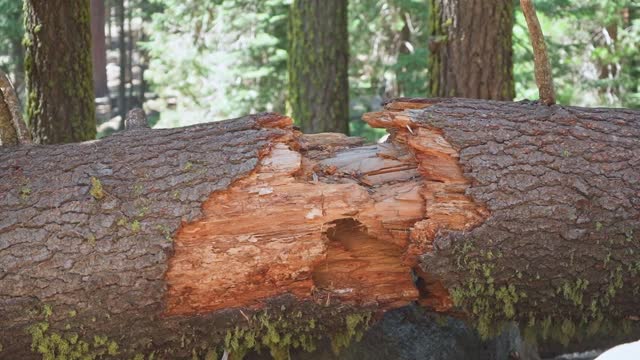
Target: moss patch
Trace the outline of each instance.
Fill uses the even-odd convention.
[[[93,198],[97,200],[100,200],[104,198],[104,190],[100,180],[99,179],[95,177],[91,177],[91,186],[90,193]]]
[[[359,341],[369,325],[371,317],[370,312],[360,313],[352,313],[345,316],[343,320],[343,329],[332,332],[315,319],[305,319],[300,311],[285,319],[282,315],[274,316],[270,315],[265,311],[252,316],[250,325],[244,328],[236,327],[227,331],[222,347],[231,354],[231,359],[239,360],[252,351],[262,352],[265,348],[275,360],[290,360],[290,349],[301,349],[307,352],[315,351],[318,342],[327,336],[330,340],[335,353],[346,347],[354,340]]]
[[[42,315],[44,320],[27,327],[27,333],[32,337],[31,350],[41,355],[43,360],[91,360],[101,358],[105,356],[114,356],[118,355],[119,347],[117,343],[105,336],[95,335],[92,340],[81,338],[78,333],[70,331],[58,332],[52,330],[48,319],[53,315],[53,308],[48,304],[43,307]],[[68,313],[71,318],[76,316],[75,310]],[[67,330],[71,327],[67,326]]]

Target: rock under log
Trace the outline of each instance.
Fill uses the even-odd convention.
[[[260,346],[276,357],[285,357],[291,346],[311,351],[316,340],[329,337],[337,349],[358,336],[374,315],[415,302],[431,310],[464,316],[475,322],[482,336],[492,335],[502,323],[517,320],[530,335],[565,343],[602,330],[631,327],[637,319],[640,261],[640,112],[620,109],[588,109],[520,103],[454,99],[400,99],[363,118],[372,126],[386,128],[391,136],[384,144],[364,145],[361,140],[337,134],[304,135],[294,129],[290,118],[269,113],[179,129],[126,131],[98,141],[56,146],[23,146],[0,151],[0,358],[9,354],[25,358],[66,352],[120,358],[155,355],[164,358],[219,355],[224,347],[237,357]]]

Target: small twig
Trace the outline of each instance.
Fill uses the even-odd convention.
[[[1,99],[3,98],[9,110],[13,127],[15,130],[18,144],[29,144],[32,142],[30,134],[22,117],[22,112],[18,97],[7,74],[0,70],[0,91],[2,94]]]
[[[242,310],[243,309],[238,310],[240,311],[241,315],[245,318],[248,323],[252,323],[251,322],[249,318]]]
[[[521,8],[527,23],[532,44],[534,59],[535,78],[539,91],[540,101],[546,105],[551,105],[555,104],[555,95],[551,67],[543,34],[540,25],[532,0],[520,0]]]

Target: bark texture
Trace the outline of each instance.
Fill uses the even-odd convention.
[[[429,90],[431,96],[472,98],[498,100],[512,100],[515,95],[513,76],[513,68],[512,31],[514,19],[513,1],[507,0],[486,1],[480,0],[430,0],[430,66]]]
[[[95,138],[96,126],[92,76],[90,19],[89,2],[82,0],[30,0],[25,2],[26,52],[25,66],[27,77],[27,117],[34,141],[45,144],[76,142]]]
[[[349,43],[348,45],[347,16],[348,0],[295,0],[291,6],[289,29],[289,104],[292,116],[305,133],[336,132],[348,134],[349,106],[348,63]]]
[[[417,244],[423,242],[420,259],[420,268],[444,282],[455,305],[476,316],[481,334],[488,334],[495,319],[518,319],[528,332],[551,336],[561,342],[605,328],[605,333],[614,331],[613,321],[620,320],[628,326],[637,319],[639,285],[640,207],[640,112],[631,110],[593,109],[555,106],[547,107],[526,102],[510,103],[467,100],[438,101],[431,107],[427,101],[393,103],[382,117],[392,122],[407,137],[406,126],[414,128],[413,132],[434,131],[455,149],[460,169],[470,186],[464,189],[444,187],[434,199],[449,210],[455,202],[438,200],[458,191],[487,208],[486,218],[465,229],[450,229],[437,225],[418,237]],[[431,165],[423,170],[422,175],[438,184],[444,179]],[[427,199],[427,219],[431,218]]]
[[[135,128],[98,141],[56,146],[27,146],[0,150],[0,335],[4,357],[29,358],[41,354],[78,354],[122,358],[154,354],[159,358],[216,357],[224,347],[236,358],[259,347],[276,358],[287,358],[290,347],[311,351],[319,341],[327,340],[338,350],[359,337],[375,314],[416,302],[434,311],[464,314],[475,321],[482,337],[498,331],[500,322],[520,321],[530,335],[565,343],[604,329],[610,335],[637,321],[640,261],[640,112],[631,110],[593,109],[460,99],[400,100],[364,117],[369,124],[390,130],[390,142],[364,146],[356,139],[337,134],[303,135],[294,129],[289,118],[267,114],[180,129],[158,130]]]
[[[11,152],[3,151],[0,156],[0,251],[1,255],[0,286],[2,352],[0,357],[29,358],[31,342],[36,353],[70,356],[63,347],[79,352],[82,340],[90,346],[83,354],[116,353],[129,358],[138,352],[147,355],[155,349],[164,349],[155,356],[191,356],[191,351],[204,351],[195,342],[193,330],[208,322],[207,332],[226,322],[205,317],[199,318],[163,317],[167,287],[164,277],[173,248],[172,238],[183,221],[188,223],[201,215],[201,203],[213,192],[224,189],[235,180],[248,174],[256,167],[262,152],[288,133],[278,128],[289,122],[278,116],[263,116],[177,130],[153,131],[128,131],[103,140],[56,147],[41,146],[21,147]],[[202,341],[221,335],[201,333]],[[61,341],[53,334],[65,334]],[[190,344],[181,346],[187,336]],[[34,160],[46,156],[48,161]]]

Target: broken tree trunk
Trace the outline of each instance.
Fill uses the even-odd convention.
[[[386,143],[364,146],[360,140],[337,134],[303,135],[292,127],[290,118],[266,114],[172,130],[132,129],[98,141],[56,146],[27,146],[0,150],[0,333],[1,357],[29,358],[29,354],[131,358],[151,355],[173,358],[197,356],[212,358],[224,348],[237,358],[250,349],[264,348],[277,358],[286,358],[290,346],[311,351],[318,339],[329,338],[336,350],[358,337],[373,315],[414,302],[439,312],[463,314],[475,321],[481,334],[488,337],[504,321],[519,320],[531,335],[564,341],[621,323],[627,326],[637,319],[640,259],[640,111],[593,109],[460,99],[400,99],[364,119],[373,126],[386,128],[392,134]]]

